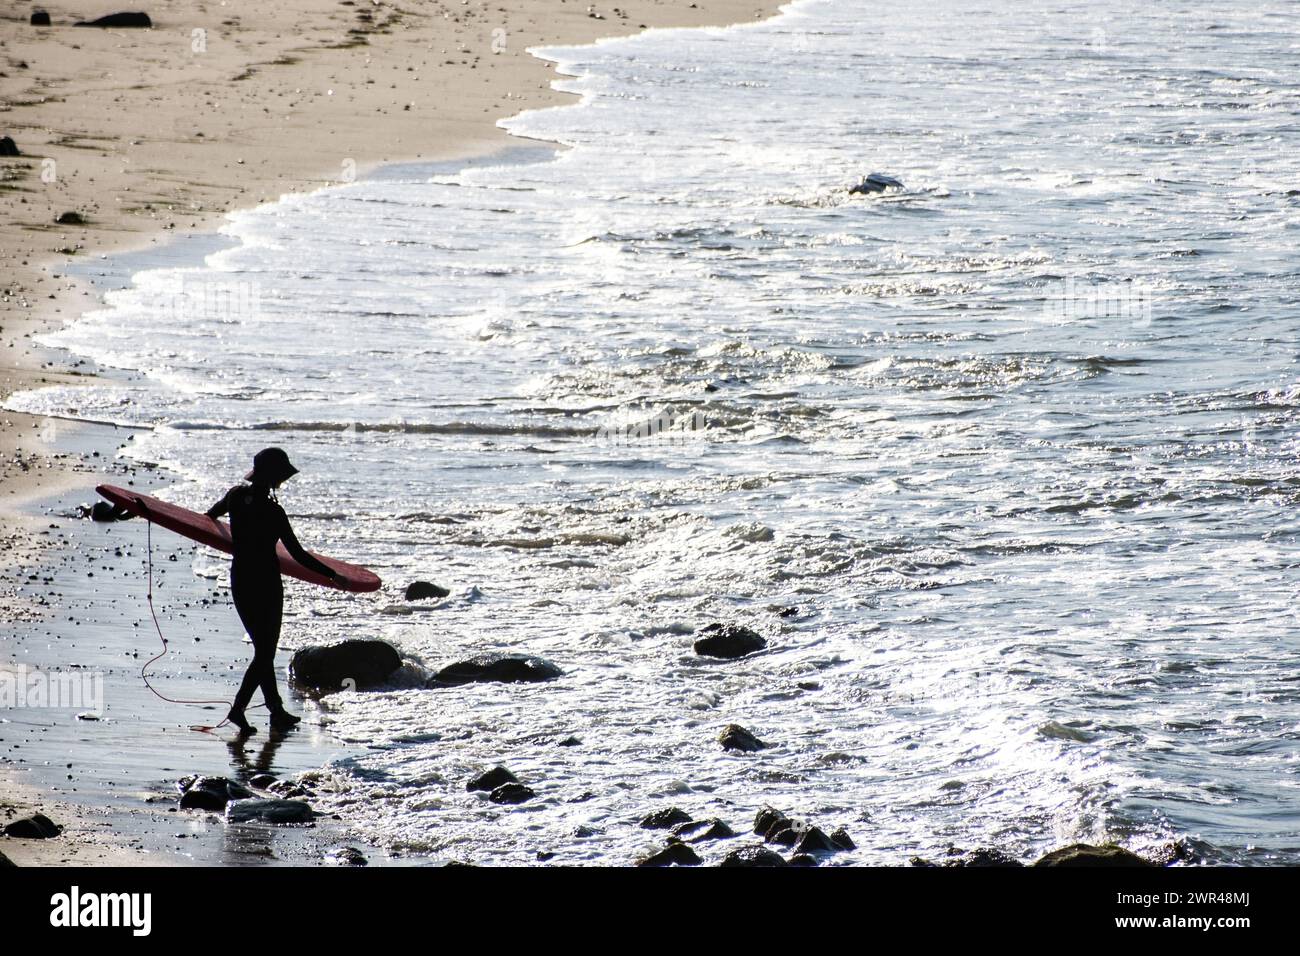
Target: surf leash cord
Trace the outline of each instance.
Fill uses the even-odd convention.
[[[154,687],[148,678],[148,670],[153,664],[166,656],[169,651],[169,643],[163,634],[156,612],[153,599],[154,588],[152,554],[152,521],[147,508],[142,501],[136,500],[146,521],[147,533],[147,601],[151,617],[163,649],[141,667],[141,678],[148,689],[159,698],[170,703],[192,705],[207,705],[220,704],[229,708],[230,702],[223,700],[208,700],[186,699],[168,697]],[[212,732],[229,722],[228,716],[216,725],[190,725],[189,729],[200,732]]]

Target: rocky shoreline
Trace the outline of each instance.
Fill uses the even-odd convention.
[[[139,800],[140,819],[119,825],[128,846],[139,827],[180,826],[218,851],[224,842],[250,848],[243,859],[227,854],[225,861],[344,866],[447,863],[493,865],[492,854],[477,857],[471,850],[446,854],[392,853],[349,829],[348,815],[318,804],[332,786],[306,754],[298,772],[264,772],[254,760],[237,779],[199,770],[176,775]],[[645,832],[644,849],[622,860],[626,866],[854,866],[859,845],[870,839],[861,822],[764,806],[750,822],[713,810],[700,814],[689,804],[651,804],[625,825]],[[524,654],[488,654],[431,665],[405,657],[399,647],[381,640],[351,640],[297,648],[288,662],[289,679],[298,694],[327,708],[330,696],[339,693],[386,693],[396,688],[415,693],[457,695],[473,685],[490,685],[509,695],[517,688],[563,682],[565,669],[543,658]],[[1186,866],[1206,862],[1196,846],[1181,840],[1142,854],[1114,845],[1068,844],[1033,857],[1002,847],[955,848],[923,857],[901,854],[890,865],[945,868],[1004,867]],[[67,806],[47,806],[37,801],[20,812],[11,807],[6,821],[16,826],[0,844],[16,862],[37,859],[31,849],[42,844],[55,851],[77,825],[65,826]],[[547,780],[498,764],[484,768],[455,785],[507,813],[525,812],[547,791]],[[689,638],[692,655],[723,670],[774,650],[770,639],[736,622],[713,621]],[[714,730],[716,749],[757,761],[770,745],[736,723]],[[451,590],[430,582],[415,582],[404,593],[407,606],[438,606]],[[561,844],[537,848],[534,861],[562,865],[567,855]],[[549,741],[560,748],[595,744],[572,734]],[[176,862],[156,853],[137,853],[138,863]],[[93,508],[62,508],[95,525]],[[106,461],[108,447],[101,444],[99,461]],[[191,862],[205,862],[208,853],[200,852]],[[43,833],[41,815],[51,822]],[[580,828],[572,835],[585,840]]]

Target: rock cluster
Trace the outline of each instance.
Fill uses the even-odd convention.
[[[510,655],[484,655],[450,665],[439,670],[430,681],[431,686],[457,686],[474,682],[531,683],[553,680],[563,675],[562,671],[553,664],[538,657]]]
[[[282,826],[311,824],[319,814],[306,802],[298,798],[311,795],[301,784],[279,780],[268,774],[258,774],[249,782],[260,789],[277,795],[271,797],[261,796],[239,783],[223,777],[193,774],[182,778],[176,783],[181,795],[179,805],[180,809],[222,813],[229,823],[255,823]]]
[[[793,852],[789,861],[768,845],[747,845],[729,851],[718,865],[729,867],[755,867],[795,865],[817,866],[819,855],[854,849],[854,843],[842,827],[828,836],[818,827],[794,821],[788,815],[766,806],[756,816],[753,829],[768,843],[789,847]],[[734,838],[738,835],[726,822],[716,817],[697,821],[679,807],[667,807],[654,811],[639,822],[644,829],[670,829],[671,833],[664,846],[643,856],[635,865],[649,867],[701,865],[702,861],[694,846]]]
[[[1115,844],[1094,845],[1078,843],[1050,851],[1031,865],[1037,867],[1134,867],[1145,868],[1156,867],[1187,858],[1175,852],[1169,853],[1170,859],[1165,862],[1152,861]],[[950,845],[940,863],[916,856],[909,861],[913,867],[981,867],[1020,868],[1026,866],[1024,862],[999,849],[982,847],[967,852]]]
[[[224,811],[230,802],[254,797],[254,793],[242,785],[223,777],[212,777],[200,775],[190,775],[178,781],[177,786],[181,793],[179,805],[181,809],[187,809],[219,812]]]
[[[501,804],[518,804],[534,798],[537,794],[531,788],[521,783],[513,773],[503,766],[498,766],[476,776],[467,782],[466,789],[471,792],[486,792],[490,801]]]

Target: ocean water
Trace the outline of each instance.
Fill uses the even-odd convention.
[[[586,47],[547,50],[581,104],[509,118],[511,132],[569,147],[450,170],[410,167],[233,215],[225,231],[236,244],[191,269],[145,271],[97,312],[46,340],[118,371],[104,385],[17,395],[10,406],[152,427],[128,452],[178,476],[165,497],[204,506],[241,474],[258,447],[284,445],[302,470],[281,496],[307,546],[377,568],[390,587],[374,597],[293,588],[285,646],[358,637],[388,639],[429,670],[483,651],[543,655],[566,672],[553,684],[340,694],[322,705],[356,755],[321,768],[322,804],[386,849],[491,862],[625,863],[656,842],[636,820],[669,804],[742,827],[764,803],[852,833],[860,848],[834,862],[896,863],[956,846],[994,845],[1027,857],[1065,842],[1115,839],[1139,849],[1186,837],[1209,862],[1300,863],[1300,630],[1296,621],[1300,304],[1298,11],[1284,3],[937,3],[877,8],[848,0],[801,0],[770,22],[731,29],[657,32]],[[713,620],[743,623],[767,637],[767,651],[734,663],[695,657],[691,635]],[[500,762],[538,790],[537,800],[506,809],[464,791],[471,774]],[[724,753],[715,738],[735,721],[772,745],[758,754]],[[400,589],[421,577],[452,588],[450,599],[412,611]],[[900,178],[903,189],[850,198],[845,187],[873,170]],[[198,554],[192,572],[205,583],[225,575],[219,556]]]

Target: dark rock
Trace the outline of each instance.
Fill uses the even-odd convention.
[[[444,598],[450,595],[450,590],[427,581],[416,581],[409,585],[405,593],[405,599],[409,601],[424,600],[434,598]]]
[[[277,780],[269,785],[267,789],[282,797],[291,799],[303,797],[311,795],[311,791],[302,785],[292,780]]]
[[[640,827],[648,829],[667,829],[691,822],[693,817],[676,807],[670,807],[655,811],[649,814],[640,821]]]
[[[701,636],[694,643],[694,650],[699,655],[731,659],[738,658],[766,648],[766,641],[754,631],[738,625],[717,623],[712,623],[699,632]]]
[[[440,670],[431,681],[432,685],[455,686],[473,682],[492,682],[515,683],[548,681],[562,676],[562,671],[554,665],[538,657],[503,655],[485,655],[470,660],[453,664]]]
[[[697,866],[701,864],[703,860],[690,847],[680,842],[673,841],[669,843],[662,849],[640,860],[636,865],[640,867]]]
[[[502,766],[498,766],[473,778],[466,785],[467,792],[482,791],[491,792],[505,784],[518,782],[517,777],[506,768]]]
[[[51,19],[49,13],[43,10],[36,10],[31,13],[30,18],[30,25],[35,26],[51,26]]]
[[[91,21],[78,21],[73,25],[79,27],[118,28],[152,28],[152,23],[148,14],[141,12],[121,12],[100,17]]]
[[[849,189],[849,194],[871,194],[882,193],[890,188],[904,189],[903,183],[895,178],[881,173],[871,173],[863,178],[861,182]]]
[[[785,859],[771,849],[761,846],[749,846],[730,852],[719,865],[723,867],[781,867],[789,865]]]
[[[55,219],[56,224],[69,225],[85,225],[85,219],[78,213],[74,211],[69,211],[61,214]]]
[[[945,862],[945,867],[1009,868],[1019,868],[1025,866],[1021,861],[995,848],[985,848],[981,847]]]
[[[226,820],[231,823],[259,823],[275,825],[300,825],[312,823],[318,814],[305,802],[300,800],[251,798],[231,801],[226,808]]]
[[[546,862],[552,859],[556,854],[552,851],[536,851],[535,858],[540,862]]]
[[[300,688],[319,693],[326,693],[339,690],[346,686],[352,689],[363,689],[380,685],[401,666],[401,659],[397,651],[386,642],[375,640],[348,640],[334,645],[306,647],[296,652],[291,659],[289,667],[289,680]]]
[[[718,739],[724,749],[745,752],[753,752],[767,748],[768,744],[760,740],[745,728],[735,724],[725,726]]]
[[[838,849],[831,839],[819,828],[815,826],[808,826],[799,836],[794,848],[797,854],[806,854],[814,852],[833,852]]]
[[[94,522],[111,522],[130,519],[131,515],[125,509],[105,501],[95,502],[88,514]]]
[[[784,846],[792,847],[796,845],[802,837],[804,826],[790,821],[784,821],[789,825],[780,829],[774,827],[764,839],[769,842]]]
[[[783,816],[774,821],[762,834],[763,837],[766,842],[773,842],[778,834],[780,834],[787,830],[799,831],[801,825],[789,818]]]
[[[566,747],[581,746],[581,740],[575,736],[570,736],[557,743],[557,746]]]
[[[0,852],[0,869],[11,868],[16,868],[17,865],[12,862],[7,856]]]
[[[505,783],[494,789],[489,796],[490,801],[500,804],[519,804],[535,797],[535,792],[527,786],[516,783]]]
[[[772,828],[774,824],[783,821],[789,822],[787,815],[769,806],[765,806],[759,810],[756,816],[753,829],[754,832],[765,836]]]
[[[15,157],[21,155],[14,140],[9,136],[0,137],[0,157]]]
[[[695,821],[681,823],[674,827],[672,833],[680,840],[691,843],[696,843],[719,839],[727,839],[737,835],[723,820],[714,818],[709,820]]]
[[[326,856],[326,861],[336,866],[367,866],[368,862],[363,853],[355,847],[345,846],[330,851]]]
[[[795,866],[814,867],[818,865],[817,859],[812,855],[805,853],[793,855],[789,862],[789,866]]]
[[[5,826],[3,831],[5,836],[20,839],[50,839],[58,836],[62,831],[62,827],[58,825],[42,814],[37,813],[27,817],[14,821]]]
[[[1052,851],[1032,865],[1039,867],[1155,867],[1153,863],[1119,846],[1112,844],[1100,846],[1078,843]]]
[[[1149,861],[1159,866],[1168,866],[1177,863],[1195,864],[1202,861],[1202,853],[1185,838],[1180,838],[1174,841],[1166,843],[1152,851]]]
[[[839,850],[852,850],[857,847],[851,837],[843,827],[837,829],[830,834],[830,840]]]
[[[249,781],[250,786],[262,789],[268,789],[280,781],[273,775],[268,773],[260,773],[253,776]]]
[[[255,795],[242,785],[223,777],[211,777],[195,775],[183,778],[178,782],[178,787],[181,791],[180,808],[210,811],[223,811],[231,801],[251,798]]]

